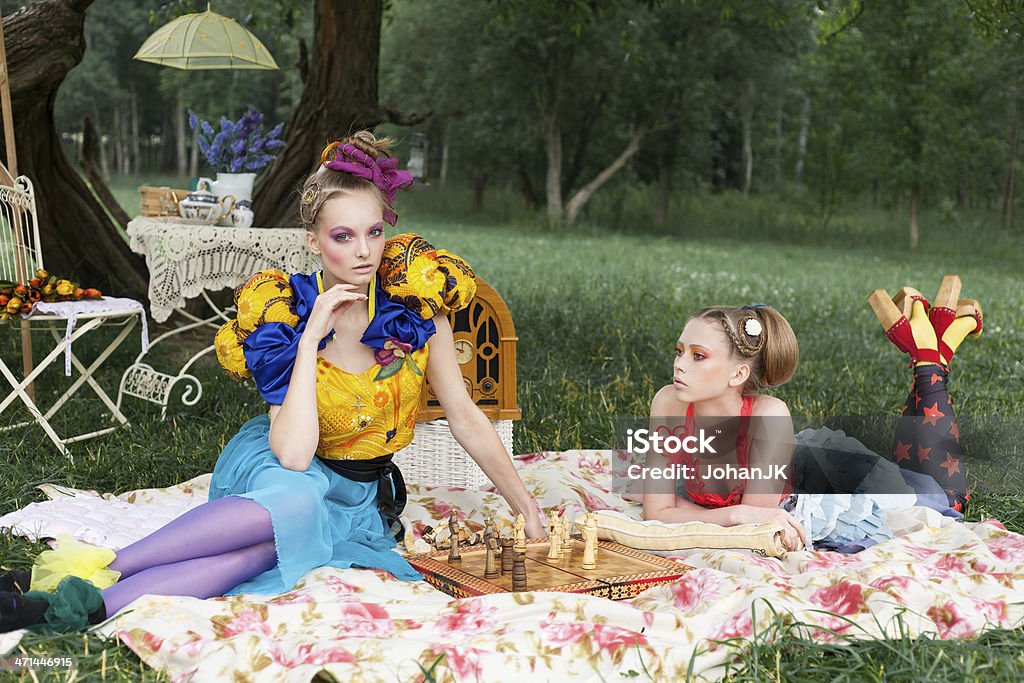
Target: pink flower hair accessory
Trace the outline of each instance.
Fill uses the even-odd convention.
[[[397,190],[406,188],[413,184],[414,179],[411,173],[398,169],[398,160],[394,157],[383,156],[377,160],[353,145],[335,142],[327,146],[322,153],[321,161],[323,166],[331,170],[348,173],[371,182],[379,189],[385,199],[384,220],[393,227],[397,221],[397,214],[392,207]],[[327,160],[333,151],[334,159]]]

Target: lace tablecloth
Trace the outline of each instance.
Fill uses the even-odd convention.
[[[161,217],[136,217],[127,226],[131,249],[145,257],[150,275],[149,291],[150,311],[155,321],[162,322],[170,316],[174,309],[183,307],[187,299],[198,296],[205,290],[214,291],[242,284],[251,275],[261,270],[276,268],[289,273],[310,272],[319,265],[318,260],[307,249],[302,229],[220,227],[189,222],[182,219]]]

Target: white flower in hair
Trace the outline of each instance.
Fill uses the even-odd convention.
[[[757,319],[749,318],[744,323],[744,330],[747,335],[756,337],[761,335],[763,329],[761,324]]]

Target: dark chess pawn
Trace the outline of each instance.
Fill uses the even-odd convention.
[[[525,553],[517,552],[514,559],[512,573],[512,591],[527,591],[527,574],[525,564]]]
[[[513,552],[513,540],[509,538],[501,538],[500,543],[502,549],[501,556],[501,574],[507,574],[512,572],[514,559]]]

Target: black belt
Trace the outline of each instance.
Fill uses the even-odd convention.
[[[407,502],[407,493],[404,479],[398,466],[392,461],[393,453],[384,456],[363,460],[346,460],[328,459],[318,456],[323,464],[333,471],[351,480],[361,482],[377,482],[377,507],[397,541],[404,541],[404,527],[400,520],[400,516]]]

